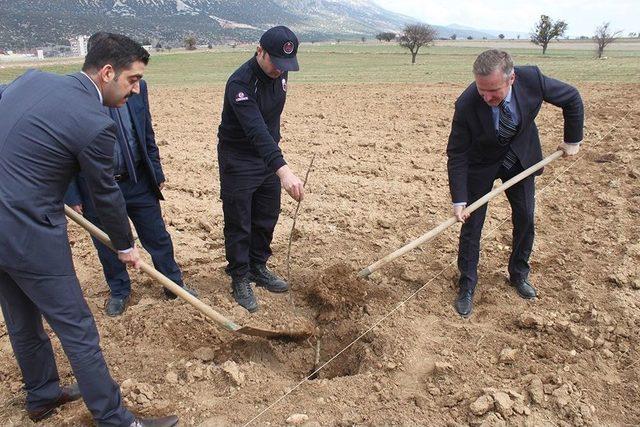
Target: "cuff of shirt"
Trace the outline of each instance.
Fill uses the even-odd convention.
[[[467,202],[455,202],[452,204],[454,207],[459,206],[466,206],[467,204]]]
[[[270,162],[269,166],[272,170],[273,172],[277,172],[281,167],[287,164],[283,157],[281,156],[280,156]]]
[[[118,253],[127,254],[131,252],[131,251],[135,248],[131,247],[130,248],[122,250],[118,250]]]
[[[575,142],[564,142],[565,144],[570,145],[579,145],[583,143],[582,139],[581,141]]]

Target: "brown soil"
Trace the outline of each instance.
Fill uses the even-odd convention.
[[[232,302],[224,270],[223,223],[218,191],[215,129],[219,121],[223,88],[151,88],[152,110],[168,183],[162,208],[187,282],[198,290],[203,300],[242,325],[282,328],[313,327],[321,340],[320,364],[330,361],[315,380],[300,383],[313,369],[316,338],[301,342],[272,341],[225,332],[181,301],[165,301],[158,285],[136,272],[132,305],[120,319],[107,318],[101,309],[108,294],[94,249],[85,232],[70,225],[70,233],[78,274],[101,333],[103,350],[114,377],[121,383],[127,406],[140,415],[178,414],[186,425],[240,425],[252,420],[261,425],[282,425],[293,413],[308,415],[307,425],[416,425],[473,424],[564,425],[640,423],[639,359],[640,295],[640,87],[636,85],[579,84],[587,108],[585,145],[578,159],[553,162],[538,180],[537,234],[531,279],[541,294],[536,302],[523,301],[506,282],[506,264],[510,249],[510,209],[503,195],[491,203],[485,229],[474,314],[468,321],[458,317],[453,309],[458,226],[364,280],[355,276],[360,269],[447,219],[450,214],[445,152],[453,102],[464,87],[450,84],[410,85],[292,85],[283,120],[283,149],[292,168],[303,176],[313,153],[318,153],[298,218],[291,263],[292,298],[257,290],[261,311],[251,316]],[[21,378],[4,327],[0,322],[0,424],[30,424],[22,408]],[[283,275],[286,271],[286,255],[295,202],[284,196],[281,220],[274,237],[272,267]],[[545,153],[551,153],[562,138],[562,115],[556,108],[545,106],[538,120]],[[50,424],[89,424],[92,418],[82,403],[74,403],[51,418]],[[74,380],[58,341],[53,339],[63,383]]]

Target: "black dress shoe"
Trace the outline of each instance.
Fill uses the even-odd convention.
[[[461,289],[458,294],[455,304],[455,308],[459,315],[465,318],[469,317],[472,311],[473,305],[473,290]]]
[[[517,283],[512,283],[511,285],[516,288],[517,291],[520,296],[525,299],[534,299],[538,296],[536,290],[529,281],[526,279],[522,281]]]
[[[28,417],[34,422],[38,422],[47,418],[54,413],[55,409],[67,403],[80,399],[81,395],[76,382],[70,385],[62,388],[62,393],[56,400],[52,401],[38,409],[34,410],[28,410]]]
[[[234,277],[232,280],[232,294],[235,301],[241,306],[252,313],[258,311],[258,304],[254,295],[248,275],[240,277]]]
[[[178,424],[178,417],[174,415],[169,416],[157,418],[135,419],[130,425],[130,427],[172,427]]]
[[[250,268],[249,277],[250,280],[255,282],[257,286],[262,287],[271,292],[276,293],[283,293],[289,290],[288,284],[281,278],[269,270],[266,266],[266,264],[252,264]]]
[[[112,297],[109,300],[105,308],[106,315],[113,317],[117,316],[122,315],[125,310],[131,296],[126,297],[121,299]]]
[[[165,288],[163,289],[166,298],[172,300],[177,298],[177,295]],[[196,290],[190,288],[183,284],[182,288],[188,292],[190,294],[195,297],[198,297],[198,294]]]

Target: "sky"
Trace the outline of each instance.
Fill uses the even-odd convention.
[[[456,24],[474,28],[529,33],[542,14],[548,15],[554,20],[563,19],[568,25],[566,35],[574,37],[582,35],[592,36],[597,26],[605,22],[611,22],[610,28],[615,31],[623,29],[623,35],[633,32],[640,33],[640,0],[460,0],[373,0],[379,5],[389,10],[413,17],[429,24],[444,25]]]

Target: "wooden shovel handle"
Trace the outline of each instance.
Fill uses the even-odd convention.
[[[367,277],[375,271],[390,262],[422,244],[431,240],[457,222],[456,216],[452,216],[435,228],[365,268],[359,272],[359,277]],[[467,207],[463,213],[471,213],[498,195],[558,158],[563,155],[563,150],[558,150],[541,161],[535,164],[497,187]]]
[[[169,290],[191,305],[203,314],[224,328],[230,331],[238,331],[241,327],[195,297],[151,266],[143,261],[140,264],[140,269]],[[107,234],[65,204],[65,214],[71,219],[112,250],[117,252]]]

